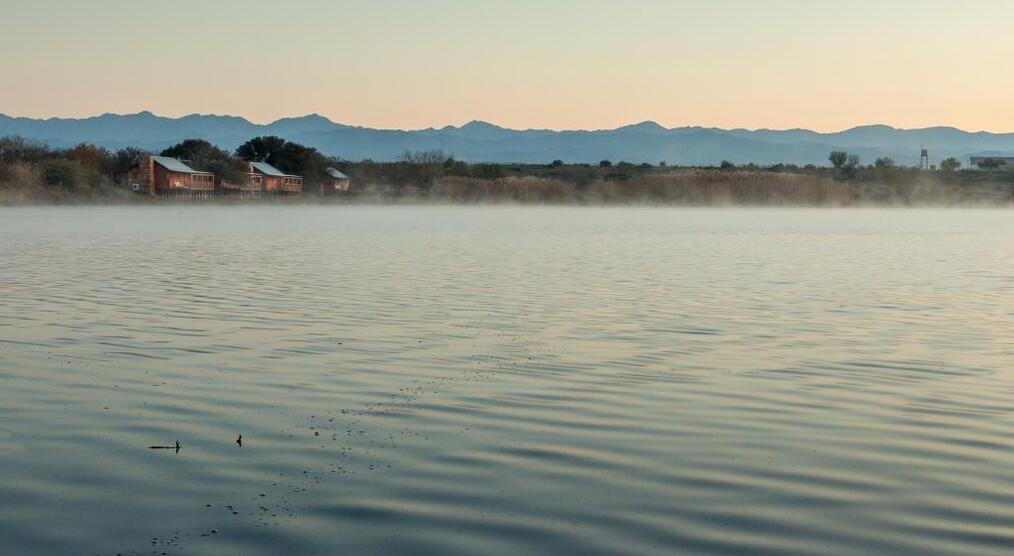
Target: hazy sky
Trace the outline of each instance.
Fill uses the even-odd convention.
[[[666,125],[834,129],[880,122],[901,127],[946,126],[1014,132],[1014,1],[798,0],[451,1],[198,0],[0,0],[0,114],[40,117],[70,117],[149,110],[172,117],[196,112],[237,114],[258,122],[315,112],[342,123],[395,128],[439,126],[481,119],[520,128],[606,128],[649,119]]]

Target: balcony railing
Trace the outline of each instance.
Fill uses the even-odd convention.
[[[196,173],[190,175],[190,180],[189,189],[196,191],[214,191],[214,178],[213,174],[207,173]]]

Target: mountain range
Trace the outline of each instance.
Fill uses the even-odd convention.
[[[663,161],[671,165],[714,165],[724,160],[739,164],[758,163],[826,164],[830,150],[844,150],[859,155],[865,164],[879,157],[889,157],[903,165],[918,165],[921,147],[928,148],[932,163],[953,156],[966,163],[969,156],[1014,156],[1014,133],[970,132],[951,127],[899,129],[884,125],[861,126],[838,132],[822,133],[804,129],[774,130],[723,129],[699,127],[666,128],[651,121],[605,130],[520,130],[503,128],[487,122],[473,121],[461,126],[407,130],[376,129],[339,124],[317,114],[277,120],[269,124],[257,124],[236,116],[194,114],[178,118],[162,117],[146,111],[134,114],[110,114],[78,119],[56,118],[38,119],[0,115],[0,136],[18,135],[62,148],[85,142],[115,149],[130,146],[159,150],[187,138],[203,138],[229,151],[256,135],[274,135],[317,148],[321,152],[351,160],[396,160],[407,150],[439,150],[469,162],[547,163],[556,159],[571,163],[596,163],[601,160],[656,163]]]

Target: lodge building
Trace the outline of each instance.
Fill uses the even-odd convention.
[[[215,191],[215,182],[213,173],[194,170],[176,158],[146,155],[128,170],[128,181],[132,189],[143,193],[176,196],[184,196],[194,198],[209,198]]]
[[[341,192],[349,192],[350,190],[351,181],[349,177],[335,168],[333,167],[328,167],[326,172],[330,178],[327,190],[322,190],[322,193]]]
[[[259,190],[270,193],[283,194],[298,194],[302,192],[303,185],[301,176],[286,174],[273,166],[265,162],[250,162],[247,176],[250,183],[254,186],[259,186]]]
[[[245,183],[233,183],[222,179],[217,185],[214,173],[195,170],[182,161],[172,157],[144,155],[128,171],[127,176],[129,185],[132,190],[151,195],[169,196],[191,199],[207,199],[217,194],[247,197],[259,197],[264,194],[271,195],[297,196],[302,193],[303,181],[301,176],[284,173],[268,163],[262,162],[249,162]]]

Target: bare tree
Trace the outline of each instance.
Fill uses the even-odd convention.
[[[412,151],[406,150],[401,157],[400,163],[403,168],[403,182],[417,186],[425,190],[429,190],[435,180],[444,173],[444,164],[450,157],[440,150]]]
[[[406,149],[401,157],[401,161],[409,164],[432,165],[442,165],[449,157],[443,151],[439,150],[411,151]]]
[[[848,158],[848,154],[844,151],[835,150],[830,152],[829,156],[829,160],[832,164],[834,168],[839,169],[844,167],[846,163]]]

